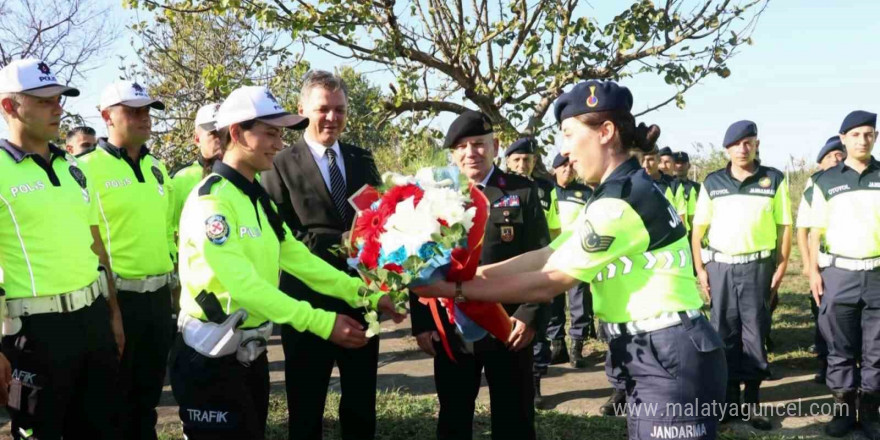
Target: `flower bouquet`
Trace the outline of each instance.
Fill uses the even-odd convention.
[[[388,292],[399,309],[408,301],[408,287],[429,284],[439,280],[464,281],[474,278],[479,262],[484,232],[488,217],[488,201],[480,191],[462,177],[456,167],[424,168],[414,176],[386,173],[383,177],[384,193],[368,185],[363,187],[348,200],[357,212],[349,241],[344,247],[348,255],[348,264],[357,270],[368,286],[365,296],[376,291]],[[454,359],[441,321],[440,308],[447,310],[447,317],[465,341],[476,341],[490,334],[506,342],[511,330],[509,317],[501,304],[472,301],[458,303],[448,298],[421,300],[430,307],[445,350]],[[380,329],[376,310],[369,310],[365,317],[369,325],[368,336],[377,335]],[[362,301],[363,305],[369,309],[369,301]]]

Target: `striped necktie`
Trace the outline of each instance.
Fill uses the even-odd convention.
[[[330,178],[330,190],[333,201],[345,227],[348,228],[351,218],[351,209],[346,199],[346,185],[341,172],[336,161],[337,160],[336,153],[332,148],[328,148],[324,151],[328,161]]]

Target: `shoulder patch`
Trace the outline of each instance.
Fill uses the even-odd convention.
[[[216,213],[205,220],[206,236],[214,245],[222,245],[227,241],[230,233],[230,229],[225,217],[225,216]]]
[[[581,244],[583,249],[587,252],[601,252],[609,249],[615,238],[610,236],[604,236],[597,234],[589,220],[586,220],[582,231]]]
[[[212,175],[201,185],[198,191],[199,196],[203,196],[210,195],[211,189],[213,185],[222,180],[222,177],[218,175]]]

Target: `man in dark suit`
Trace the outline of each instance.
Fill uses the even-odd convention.
[[[439,439],[471,439],[475,404],[484,368],[490,392],[492,439],[535,439],[534,413],[533,350],[532,345],[537,329],[546,324],[548,309],[546,304],[504,304],[505,309],[511,317],[512,333],[508,341],[500,341],[489,335],[476,342],[467,343],[458,336],[445,315],[441,317],[455,360],[450,359],[440,342],[431,312],[411,295],[411,311],[413,332],[421,349],[434,357],[435,383],[440,406],[437,434]],[[499,146],[488,117],[480,112],[467,111],[452,122],[443,146],[450,149],[454,162],[471,182],[481,187],[490,204],[489,220],[486,227],[480,264],[488,264],[504,260],[546,246],[550,240],[536,185],[524,177],[506,173],[493,165]]]
[[[330,248],[342,242],[341,235],[350,229],[355,213],[346,200],[365,184],[379,185],[381,180],[371,153],[364,149],[338,141],[346,123],[347,93],[343,79],[328,72],[312,71],[307,74],[300,96],[299,113],[309,118],[310,123],[300,140],[276,155],[273,169],[262,174],[261,181],[278,207],[279,212],[291,230],[312,252],[339,269],[346,270],[345,259],[330,252]],[[343,439],[374,439],[376,423],[375,411],[377,366],[380,338],[374,337],[365,347],[358,349],[344,349],[306,332],[300,332],[289,326],[283,326],[282,341],[285,357],[285,374],[289,416],[289,439],[322,439],[323,415],[329,381],[334,364],[339,367],[342,393],[339,411]],[[282,273],[280,286],[282,291],[299,300],[306,301],[313,307],[351,316],[365,325],[362,309],[354,309],[342,301],[315,292],[290,274]]]

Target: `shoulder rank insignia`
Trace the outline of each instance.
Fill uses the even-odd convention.
[[[586,252],[601,252],[609,249],[615,238],[610,236],[603,236],[596,233],[589,220],[587,220],[582,231],[581,243],[583,248]]]

